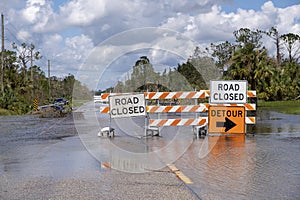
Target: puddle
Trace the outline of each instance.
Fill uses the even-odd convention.
[[[127,171],[143,171],[145,167],[149,167],[147,160],[138,159],[140,163],[137,163],[135,157],[127,157],[126,152],[141,153],[153,152],[157,153],[150,156],[153,161],[151,168],[155,165],[160,166],[173,162],[186,175],[192,179],[193,184],[188,186],[203,199],[300,199],[300,175],[299,171],[300,161],[300,115],[287,115],[269,111],[264,113],[259,113],[256,125],[247,127],[250,134],[243,136],[225,136],[205,137],[204,139],[194,140],[192,130],[187,128],[179,130],[173,127],[162,129],[162,137],[139,138],[135,137],[140,131],[134,127],[143,126],[144,121],[140,119],[133,120],[128,123],[122,120],[113,125],[123,126],[116,133],[117,137],[113,139],[98,137],[99,124],[85,124],[84,120],[89,118],[89,115],[84,115],[84,119],[79,119],[77,128],[86,131],[78,137],[72,121],[68,120],[62,122],[57,119],[38,119],[33,116],[5,117],[0,117],[0,153],[0,175],[10,174],[18,178],[24,176],[48,176],[56,178],[69,177],[92,177],[101,170],[100,161],[110,161],[113,167]],[[98,116],[99,122],[107,126],[108,118]],[[124,149],[123,154],[110,149],[109,145]],[[118,134],[130,130],[130,134]],[[23,122],[29,121],[28,125]],[[174,133],[178,134],[176,139]],[[167,144],[169,148],[164,148]]]

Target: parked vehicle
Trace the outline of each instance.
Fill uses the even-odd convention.
[[[67,105],[69,102],[64,98],[55,98],[53,102],[53,104],[58,105]]]

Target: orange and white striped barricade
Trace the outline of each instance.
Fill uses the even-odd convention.
[[[207,117],[201,117],[197,118],[185,118],[167,119],[150,119],[149,122],[149,126],[192,126],[202,126],[207,124]]]
[[[207,125],[208,121],[207,117],[198,117],[198,113],[204,113],[208,111],[209,104],[198,104],[196,99],[205,99],[209,97],[209,90],[201,90],[199,91],[191,91],[169,92],[145,92],[145,98],[149,100],[161,100],[184,99],[195,99],[195,105],[176,105],[164,106],[160,105],[152,106],[146,106],[147,113],[157,113],[157,119],[149,119],[148,128],[150,129],[154,127],[177,126],[192,126],[195,133],[195,127],[204,127]],[[190,113],[196,116],[192,118],[185,118],[165,119],[161,119],[160,116],[161,113]]]
[[[196,105],[170,105],[166,106],[162,105],[146,105],[146,110],[147,114],[156,113],[158,114],[158,119],[149,119],[148,124],[148,129],[151,131],[159,131],[159,127],[168,126],[193,126],[193,130],[197,132],[197,136],[200,129],[207,126],[208,122],[208,117],[203,116],[192,118],[161,119],[159,118],[159,114],[163,113],[192,113],[196,114],[195,116],[200,113],[207,113],[210,106],[244,106],[246,111],[256,111],[256,103],[234,104],[219,104],[201,103]],[[167,92],[145,92],[144,94],[146,100],[157,100],[188,99],[207,99],[210,95],[210,90],[199,90],[201,91]],[[256,120],[255,116],[246,116],[245,121],[246,124],[255,124]],[[118,93],[105,93],[100,96],[103,101],[107,101],[110,95],[118,95]],[[256,91],[247,91],[247,98],[256,98]],[[109,113],[109,106],[104,106],[100,108],[100,113]]]
[[[209,106],[244,106],[246,111],[255,111],[256,109],[256,104],[252,104],[248,103],[244,104],[217,104],[201,103],[203,104],[195,105],[185,105],[165,106],[157,106],[152,105],[150,106],[146,106],[146,109],[147,113],[163,113],[190,112],[207,112]],[[101,106],[100,109],[100,113],[109,113],[109,106]]]
[[[204,99],[209,97],[210,95],[210,91],[208,90],[201,90],[199,91],[177,92],[144,92],[145,98],[146,100],[157,99]],[[133,93],[103,93],[99,96],[94,96],[94,99],[97,100],[108,101],[109,96],[121,95],[128,94],[135,94]],[[256,98],[256,91],[249,90],[248,92],[247,90],[247,97],[250,98]]]
[[[152,99],[197,99],[201,98],[203,99],[209,97],[209,90],[201,90],[199,91],[178,92],[145,92],[145,98],[149,100]]]

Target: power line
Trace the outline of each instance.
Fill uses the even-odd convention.
[[[44,73],[48,72],[47,71],[48,62],[51,61],[51,70],[51,74],[57,74],[60,75],[58,76],[65,75],[66,72],[65,71],[61,69],[56,67],[52,67],[53,66],[58,65],[62,65],[62,64],[58,62],[51,56],[49,56],[53,58],[51,60],[46,54],[44,55],[39,51],[40,52],[42,56],[39,60],[35,60],[35,63],[41,68]],[[16,26],[10,22],[10,20],[5,16],[4,15],[5,23],[5,30],[7,31],[8,35],[6,35],[5,40],[6,41],[13,43],[14,43],[18,46],[21,46],[24,42],[20,41],[23,40],[18,38],[19,28],[16,28]],[[71,69],[70,71],[77,71],[72,69]],[[34,49],[38,51],[36,47]]]
[[[6,40],[11,42],[16,43],[19,45],[21,45],[23,42],[20,41],[16,35],[18,34],[18,29],[11,23],[10,22],[8,18],[4,15],[4,19],[6,20],[5,26],[5,30],[7,30],[14,39],[16,41],[11,40],[10,41],[8,37],[6,37]],[[9,26],[12,28],[7,27]]]
[[[4,18],[7,20],[7,24],[5,25],[10,25],[17,33],[18,31],[18,29],[11,23],[7,17]]]
[[[10,30],[10,29],[5,28],[5,30],[7,30],[10,34],[17,42],[15,42],[11,40],[7,37],[6,36],[6,40],[11,42],[14,43],[18,43],[16,44],[20,45],[23,43],[17,38],[18,37],[14,35]]]
[[[17,36],[18,34],[18,28],[12,24],[6,16],[4,16],[4,17],[6,21],[6,25],[5,29],[9,34],[12,38],[10,38],[6,36],[5,39],[7,41],[12,42],[10,43],[15,43],[19,46],[23,43],[25,42],[20,41]],[[42,58],[48,60],[50,60],[46,57],[48,56],[43,55]],[[46,60],[45,64],[45,66],[47,62]],[[46,69],[46,66],[45,67]]]

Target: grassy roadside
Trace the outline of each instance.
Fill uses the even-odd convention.
[[[300,114],[300,100],[293,100],[289,101],[258,101],[258,106],[259,108],[263,108],[269,110],[275,111],[287,114]]]
[[[0,116],[6,116],[15,115],[17,114],[12,111],[0,108]]]
[[[73,102],[68,105],[65,106],[65,112],[67,113],[71,112],[71,108],[75,109],[81,106],[85,103],[91,101],[89,100],[73,100]],[[17,115],[21,115],[13,111],[1,108],[0,109],[0,116],[6,116]],[[30,113],[24,113],[26,114],[30,114],[35,113],[36,115],[36,112],[32,110],[32,111],[28,112]]]
[[[88,102],[92,100],[73,100],[72,102],[72,106],[71,104],[72,108],[74,108],[79,107]]]

